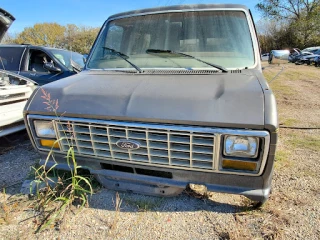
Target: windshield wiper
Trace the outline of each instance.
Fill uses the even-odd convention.
[[[128,60],[126,60],[130,57],[126,55],[118,51],[117,51],[114,49],[106,47],[102,47],[107,50],[108,50],[115,55],[121,58],[127,62],[132,66],[140,73],[144,72],[137,66],[133,63],[132,62]]]
[[[177,52],[170,50],[152,49],[147,49],[146,52],[148,54],[163,54],[174,55],[174,54],[178,55],[183,56],[194,59],[200,62],[204,63],[220,70],[223,72],[227,72],[229,71],[225,68],[219,65],[218,65],[204,61],[191,55],[186,54],[181,52]]]

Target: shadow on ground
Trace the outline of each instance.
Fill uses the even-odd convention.
[[[15,149],[20,144],[25,141],[29,141],[29,138],[26,130],[23,130],[18,132],[2,137],[0,137],[0,155],[2,155],[6,153],[11,150]],[[31,143],[30,144],[31,146]]]
[[[252,203],[244,197],[226,194],[216,193],[210,193],[209,196],[204,196],[193,192],[189,190],[184,191],[182,194],[174,197],[158,197],[142,195],[133,193],[129,193],[117,192],[103,188],[97,193],[90,198],[90,208],[102,209],[112,211],[116,211],[117,207],[117,202],[121,202],[120,210],[123,212],[151,211],[160,212],[178,212],[211,211],[221,213],[234,213],[246,211],[255,208],[249,204]]]

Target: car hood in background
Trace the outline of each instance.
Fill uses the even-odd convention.
[[[11,14],[0,8],[0,42],[7,31],[15,19]]]
[[[231,127],[264,129],[264,95],[256,75],[251,75],[249,71],[245,73],[218,73],[211,75],[174,75],[140,74],[134,75],[108,72],[104,71],[85,71],[77,75],[47,84],[42,87],[46,92],[50,93],[51,99],[58,99],[59,105],[58,113],[64,116],[75,117],[132,121],[155,122],[224,127]],[[25,112],[32,114],[53,114],[44,110],[47,106],[42,98],[43,92],[39,89],[26,107]]]

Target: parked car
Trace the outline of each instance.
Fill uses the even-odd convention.
[[[33,81],[20,75],[15,74],[11,72],[5,71],[0,69],[0,137],[25,129],[25,125],[23,119],[23,110],[26,103],[28,99],[31,95],[34,90],[38,85]]]
[[[25,44],[19,45],[0,45],[0,69],[2,69],[13,72],[31,79],[38,83],[39,85],[43,85],[53,81],[73,75],[81,71],[84,65],[83,55],[75,52],[54,48],[41,46],[37,46]]]
[[[302,50],[302,52],[312,52],[317,50],[320,49],[320,46],[316,46],[312,47],[309,47]]]
[[[288,61],[293,63],[299,58],[301,54],[301,50],[297,48],[292,48],[294,49],[290,49],[290,54],[288,58]]]
[[[79,165],[89,170],[105,187],[121,191],[131,191],[151,195],[170,196],[180,194],[190,183],[203,184],[211,191],[241,194],[260,203],[265,202],[270,194],[271,182],[278,131],[276,104],[275,98],[262,73],[258,42],[252,17],[248,8],[242,5],[226,4],[199,4],[195,5],[183,5],[139,10],[117,14],[110,17],[103,26],[88,57],[84,71],[76,75],[46,85],[34,92],[24,111],[25,122],[32,142],[41,155],[41,164],[44,164],[50,150],[54,150],[54,160],[49,157],[46,168],[57,164],[56,168],[69,169],[66,158],[67,151],[72,145]],[[59,106],[55,106],[59,119],[53,113],[45,110],[44,98],[48,100],[49,92],[51,100],[58,100]],[[54,141],[63,138],[58,144]]]
[[[312,48],[307,48],[302,50],[302,51],[296,48],[294,48],[291,52],[291,53],[288,58],[289,62],[295,63],[301,59],[301,58],[306,57],[310,55],[312,55],[320,48],[316,47],[310,47]]]
[[[320,56],[320,49],[318,49],[314,51],[313,50],[312,54],[307,55],[303,56],[295,62],[295,64],[300,65],[305,64],[309,65],[313,63],[314,63],[315,57]]]
[[[268,61],[269,59],[269,53],[265,53],[261,55],[261,60],[264,61]]]
[[[0,69],[0,138],[6,135],[26,128],[23,121],[23,109],[28,99],[37,85],[34,81],[25,77]],[[0,8],[0,42],[4,35],[7,30],[15,19],[11,14]],[[1,58],[0,59],[0,65],[4,65],[6,60]]]

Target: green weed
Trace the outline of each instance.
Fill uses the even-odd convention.
[[[140,211],[146,212],[147,211],[151,211],[157,209],[163,203],[164,199],[164,198],[157,197],[144,199],[137,199],[126,197],[128,198],[124,198],[124,201],[129,205],[137,207],[139,210]]]
[[[82,207],[88,204],[88,194],[92,195],[93,191],[89,178],[79,175],[80,166],[78,166],[74,155],[74,151],[71,146],[67,154],[67,163],[71,171],[61,176],[56,174],[59,172],[55,170],[56,164],[49,168],[47,167],[48,159],[52,156],[52,151],[50,151],[44,165],[33,169],[35,173],[35,181],[37,185],[34,208],[38,212],[40,212],[39,226],[35,232],[38,232],[43,230],[62,221],[64,215],[73,205]],[[57,182],[54,181],[52,176],[56,176]]]
[[[288,161],[289,157],[289,153],[287,151],[281,150],[277,150],[276,152],[275,161],[280,162],[284,162]]]
[[[300,123],[300,121],[296,119],[289,118],[282,121],[282,122],[284,126],[286,126],[290,127],[295,126],[299,123]]]
[[[295,94],[296,93],[294,89],[291,87],[287,85],[282,84],[281,81],[275,81],[271,83],[271,87],[273,91],[274,91],[277,96],[277,94],[281,95],[285,95],[290,96]]]
[[[43,165],[34,166],[32,173],[35,177],[34,181],[35,185],[30,187],[30,195],[32,195],[34,186],[36,188],[35,201],[33,207],[35,211],[40,213],[36,222],[39,223],[36,232],[39,232],[51,226],[55,226],[61,223],[66,212],[71,209],[72,206],[82,207],[88,204],[88,196],[93,194],[92,182],[90,177],[81,175],[81,167],[77,163],[73,146],[69,144],[69,148],[66,157],[66,161],[70,170],[67,172],[56,171],[57,162],[50,167],[48,165],[49,159],[55,162],[54,158],[53,147],[50,150]],[[41,89],[43,94],[42,98],[45,99],[46,109],[54,112],[59,122],[57,111],[59,105],[57,100],[52,100],[50,94],[43,89]],[[67,138],[65,137],[55,141],[55,144]]]
[[[318,152],[320,152],[320,137],[316,137],[303,135],[292,134],[291,137],[292,138],[288,140],[288,143],[292,145],[295,148],[309,149]]]

